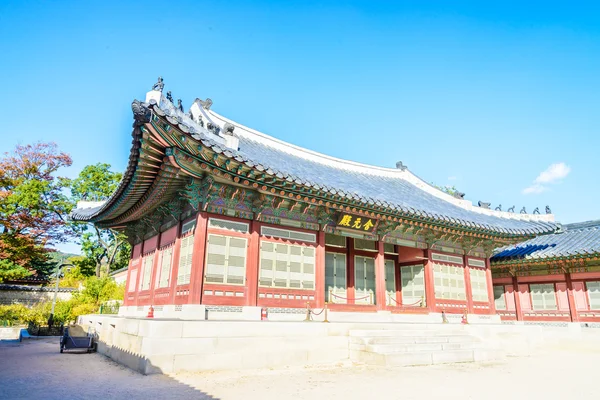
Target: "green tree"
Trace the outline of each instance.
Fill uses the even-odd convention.
[[[67,216],[72,207],[72,203],[64,193],[64,189],[70,186],[70,180],[57,175],[61,168],[70,166],[72,162],[69,155],[59,151],[55,143],[38,143],[31,145],[17,146],[13,152],[4,154],[0,161],[0,225],[2,226],[0,236],[0,281],[24,277],[34,272],[43,275],[49,272],[48,249],[51,245],[68,240],[70,232],[67,223]]]
[[[75,227],[79,234],[82,252],[87,260],[87,266],[93,263],[95,267],[95,274],[98,278],[103,274],[126,266],[131,249],[125,235],[113,229],[101,229],[92,224],[78,223]],[[89,165],[84,168],[76,179],[72,180],[71,189],[73,201],[99,201],[108,199],[117,188],[123,174],[110,171],[110,164],[100,163],[93,165]]]

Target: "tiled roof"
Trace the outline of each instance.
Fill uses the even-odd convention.
[[[495,254],[491,259],[492,262],[504,262],[514,260],[529,260],[534,261],[548,259],[565,258],[596,255],[600,254],[600,220],[577,223],[564,225],[562,232],[538,237],[518,244],[505,247],[498,249]]]
[[[151,102],[150,106],[157,115],[165,117],[168,122],[195,138],[214,151],[259,170],[291,182],[372,205],[382,206],[405,214],[437,220],[442,224],[448,223],[510,235],[534,235],[553,232],[558,228],[550,215],[536,215],[501,212],[474,206],[468,201],[455,198],[431,186],[407,170],[377,167],[337,159],[286,143],[227,119],[209,110],[202,111],[209,121],[221,128],[228,122],[235,126],[234,134],[239,138],[239,148],[233,149],[225,146],[221,136],[217,137],[171,105],[168,101],[166,105],[161,99],[161,106]],[[86,220],[100,216],[113,200],[114,195],[104,206],[85,209],[77,209],[72,212],[73,219]]]

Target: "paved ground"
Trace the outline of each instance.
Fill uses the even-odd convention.
[[[31,340],[18,344],[0,344],[0,399],[7,399],[141,399],[278,399],[396,399],[503,399],[562,399],[566,398],[597,399],[600,393],[598,386],[598,365],[600,361],[600,333],[575,343],[564,343],[546,347],[532,357],[512,358],[494,364],[459,364],[438,366],[403,368],[387,368],[356,366],[345,364],[306,368],[188,374],[143,376],[126,369],[98,354],[59,354],[57,339]]]

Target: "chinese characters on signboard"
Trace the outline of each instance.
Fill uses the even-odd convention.
[[[337,227],[342,228],[369,233],[373,232],[377,222],[377,219],[368,217],[345,213],[341,213],[338,219],[337,223]]]

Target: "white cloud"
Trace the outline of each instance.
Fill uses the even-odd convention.
[[[547,184],[554,184],[559,183],[561,179],[565,178],[571,171],[571,168],[563,162],[550,165],[547,169],[543,171],[539,174],[531,185],[523,190],[523,194],[539,194],[547,190],[548,190]]]

